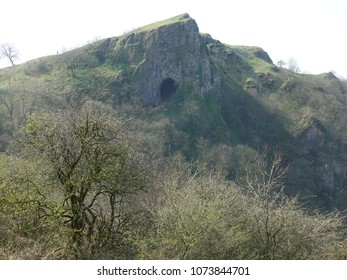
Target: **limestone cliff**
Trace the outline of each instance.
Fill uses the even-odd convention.
[[[210,62],[206,45],[207,41],[200,33],[196,23],[188,14],[186,14],[147,26],[124,35],[117,40],[114,50],[118,57],[122,54],[123,59],[130,61],[133,65],[131,78],[130,82],[133,86],[142,103],[146,105],[157,105],[171,98],[179,87],[190,88],[196,94],[203,95],[209,92],[216,94],[219,92],[220,84],[220,78],[212,74]]]

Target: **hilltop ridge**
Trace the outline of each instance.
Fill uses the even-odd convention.
[[[331,74],[313,75],[299,74],[274,65],[268,53],[259,47],[228,45],[200,32],[196,21],[186,14],[144,26],[118,37],[104,39],[61,54],[37,59],[23,64],[0,70],[0,151],[6,151],[16,138],[21,127],[33,113],[48,110],[54,111],[81,107],[88,99],[106,104],[116,112],[125,112],[133,118],[162,123],[163,154],[170,155],[181,152],[187,160],[205,159],[213,166],[218,165],[221,157],[227,158],[225,168],[229,179],[233,180],[239,171],[237,154],[248,149],[255,152],[266,147],[271,150],[279,149],[284,152],[286,162],[290,167],[286,183],[288,193],[308,197],[315,207],[329,209],[346,207],[347,195],[347,140],[346,117],[347,95],[346,85]]]

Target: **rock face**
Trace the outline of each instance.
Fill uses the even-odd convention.
[[[171,98],[180,87],[191,90],[195,94],[203,95],[209,92],[215,94],[219,94],[220,84],[220,78],[212,74],[210,62],[206,45],[210,41],[205,39],[200,35],[198,27],[195,21],[190,18],[188,14],[185,14],[150,26],[146,26],[129,34],[124,35],[116,44],[115,48],[118,54],[122,52],[136,66],[133,73],[131,82],[135,87],[137,94],[144,105],[151,105],[155,106],[165,102]]]

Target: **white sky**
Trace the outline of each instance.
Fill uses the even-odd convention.
[[[157,21],[172,17],[186,12],[197,21],[200,32],[209,33],[213,38],[230,45],[248,45],[261,47],[268,52],[274,63],[281,59],[287,61],[290,57],[294,57],[298,63],[302,71],[315,74],[332,71],[347,79],[347,0],[208,0],[77,0],[11,0],[0,3],[0,43],[13,43],[21,54],[20,62],[56,53],[61,50],[83,45],[97,37],[102,38],[117,36],[138,27]],[[1,58],[0,67],[8,66],[9,62]]]

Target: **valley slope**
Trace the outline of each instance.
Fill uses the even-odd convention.
[[[347,84],[328,72],[320,75],[301,74],[276,66],[266,52],[258,47],[228,45],[214,39],[209,35],[200,33],[196,22],[186,14],[172,18],[137,29],[118,37],[104,39],[64,53],[38,59],[19,65],[0,70],[0,151],[13,152],[21,127],[32,114],[42,114],[46,111],[58,111],[81,107],[87,100],[94,100],[107,105],[109,109],[125,117],[144,121],[149,130],[155,130],[162,143],[157,152],[165,156],[181,153],[187,160],[198,160],[224,172],[229,180],[236,180],[240,171],[241,158],[265,150],[272,151],[277,149],[283,152],[284,164],[289,167],[286,183],[286,192],[291,195],[297,195],[312,207],[327,210],[337,209],[345,210],[347,203]]]

